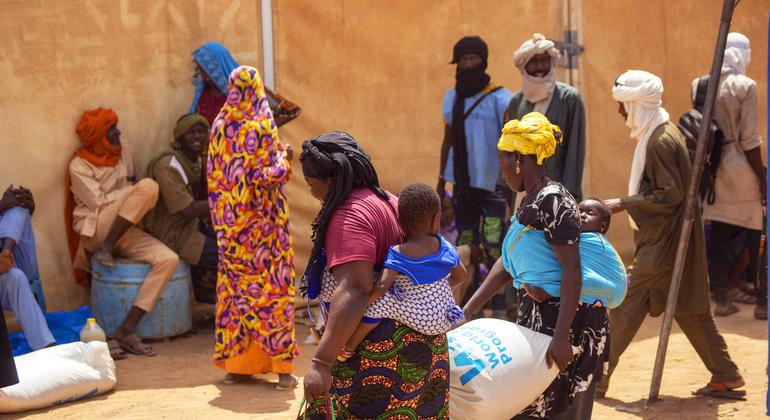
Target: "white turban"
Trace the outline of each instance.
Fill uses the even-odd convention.
[[[524,42],[518,50],[514,52],[513,59],[515,66],[519,69],[523,76],[522,87],[522,92],[527,100],[535,104],[542,102],[550,98],[553,92],[555,85],[555,73],[556,61],[560,56],[560,52],[556,49],[553,41],[546,39],[544,35],[535,32],[532,38]],[[528,74],[525,69],[526,64],[535,56],[544,53],[548,53],[552,59],[551,71],[545,77],[536,77]],[[546,111],[542,109],[542,114]]]
[[[749,39],[743,34],[735,32],[732,32],[728,34],[725,52],[724,56],[723,69],[727,70],[731,70],[739,74],[745,74],[751,59],[751,51]]]
[[[515,66],[524,72],[524,68],[531,58],[539,54],[547,52],[552,58],[557,59],[561,56],[553,41],[546,39],[544,35],[538,33],[534,33],[532,38],[524,42],[519,49],[514,52],[513,58]]]
[[[646,150],[649,139],[656,128],[669,121],[669,113],[661,106],[662,102],[663,85],[660,78],[648,72],[637,70],[630,70],[618,77],[612,91],[613,98],[617,101],[622,102],[627,113],[626,125],[631,129],[631,136],[638,141],[634,153],[628,188],[628,195],[636,195],[639,191],[640,183],[643,175],[646,158]],[[632,227],[637,228],[632,219]]]

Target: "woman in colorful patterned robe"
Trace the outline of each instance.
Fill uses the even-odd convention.
[[[219,251],[215,347],[214,358],[216,365],[226,370],[225,383],[246,381],[254,374],[274,372],[279,374],[278,389],[291,389],[298,383],[293,374],[293,360],[299,354],[294,332],[294,254],[289,229],[289,210],[283,187],[290,175],[291,148],[280,141],[259,73],[254,67],[240,66],[230,74],[227,100],[212,126],[208,157],[208,188],[212,225],[216,233]]]

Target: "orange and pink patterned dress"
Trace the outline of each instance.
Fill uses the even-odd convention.
[[[294,254],[289,229],[289,210],[283,187],[290,177],[290,168],[285,145],[279,140],[260,75],[254,67],[240,66],[230,74],[227,101],[212,125],[207,165],[209,207],[219,249],[215,346],[214,362],[230,373],[248,374],[267,373],[292,373],[293,359],[299,354],[294,331]]]

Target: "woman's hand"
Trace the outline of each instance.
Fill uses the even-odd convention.
[[[308,403],[312,403],[315,399],[324,398],[328,395],[332,380],[331,369],[317,362],[312,362],[309,369],[306,374],[303,381],[304,387],[304,398]]]
[[[603,203],[611,210],[612,214],[615,214],[621,212],[625,210],[625,205],[621,199],[617,198],[616,199],[612,199],[604,200]]]
[[[458,328],[462,326],[468,322],[472,320],[468,318],[468,315],[464,315],[462,320],[454,324],[450,330],[453,330]]]
[[[561,372],[573,361],[573,352],[571,344],[567,338],[560,338],[554,337],[547,350],[546,359],[548,368],[551,368],[555,363]]]

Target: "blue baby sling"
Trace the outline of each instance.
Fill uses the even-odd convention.
[[[503,244],[503,260],[505,269],[514,278],[514,288],[521,289],[524,283],[542,288],[552,296],[559,297],[563,270],[543,232],[521,224],[514,216]],[[621,258],[603,234],[593,232],[581,233],[579,245],[582,271],[582,285],[580,300],[591,305],[600,305],[612,309],[620,305],[627,292],[627,275]]]

